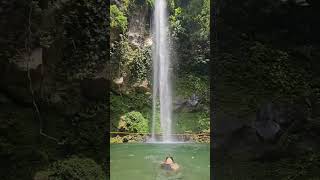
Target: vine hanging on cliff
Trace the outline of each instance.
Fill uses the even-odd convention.
[[[53,140],[59,143],[58,139],[49,135],[44,132],[42,127],[43,123],[43,119],[42,119],[40,111],[37,103],[35,97],[35,92],[34,92],[32,80],[30,70],[31,55],[32,51],[31,53],[32,44],[31,46],[32,34],[32,29],[31,31],[32,21],[33,3],[31,0],[30,4],[28,17],[27,32],[27,36],[25,42],[25,50],[27,53],[26,59],[27,63],[27,76],[29,84],[29,90],[31,95],[33,107],[36,115],[39,120],[39,133],[40,135],[52,140]]]

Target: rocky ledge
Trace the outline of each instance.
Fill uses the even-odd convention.
[[[112,134],[110,137],[110,143],[112,144],[131,143],[139,143],[148,142],[146,141],[152,137],[148,134]],[[203,143],[210,143],[210,133],[203,133],[201,134],[185,134],[177,135],[175,136],[178,141],[188,142]],[[160,136],[159,136],[155,138],[160,138]]]

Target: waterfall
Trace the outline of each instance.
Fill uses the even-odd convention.
[[[153,20],[153,39],[154,39],[152,55],[153,61],[153,104],[152,127],[152,140],[155,140],[155,128],[157,108],[157,102],[159,98],[160,104],[160,119],[161,131],[163,135],[163,141],[168,142],[172,140],[171,136],[172,132],[172,120],[171,122],[172,111],[171,83],[170,60],[170,52],[168,47],[169,41],[168,34],[169,36],[168,20],[167,5],[166,0],[155,0],[155,6]]]

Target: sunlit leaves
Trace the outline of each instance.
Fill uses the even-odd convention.
[[[184,31],[184,29],[182,25],[182,17],[183,19],[182,12],[182,8],[178,7],[174,9],[174,14],[169,16],[170,20],[170,23],[171,33],[172,31],[171,36],[176,39],[178,38],[178,34],[183,33]]]
[[[210,46],[209,40],[210,24],[210,0],[195,0],[187,1],[174,0],[169,1],[170,13],[170,22],[171,34],[177,53],[177,57],[182,61],[184,61],[180,63],[187,65],[188,70],[195,71],[200,70],[198,71],[206,72],[207,64],[209,60]]]
[[[111,5],[110,8],[110,15],[111,21],[110,26],[113,28],[118,28],[122,30],[123,31],[125,31],[127,28],[127,18],[122,11],[120,11],[118,7],[115,5]]]

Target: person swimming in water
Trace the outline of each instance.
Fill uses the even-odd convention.
[[[174,162],[173,158],[171,156],[167,156],[165,160],[163,160],[165,161],[161,163],[161,168],[166,169],[164,170],[176,171],[180,168],[178,164]]]

